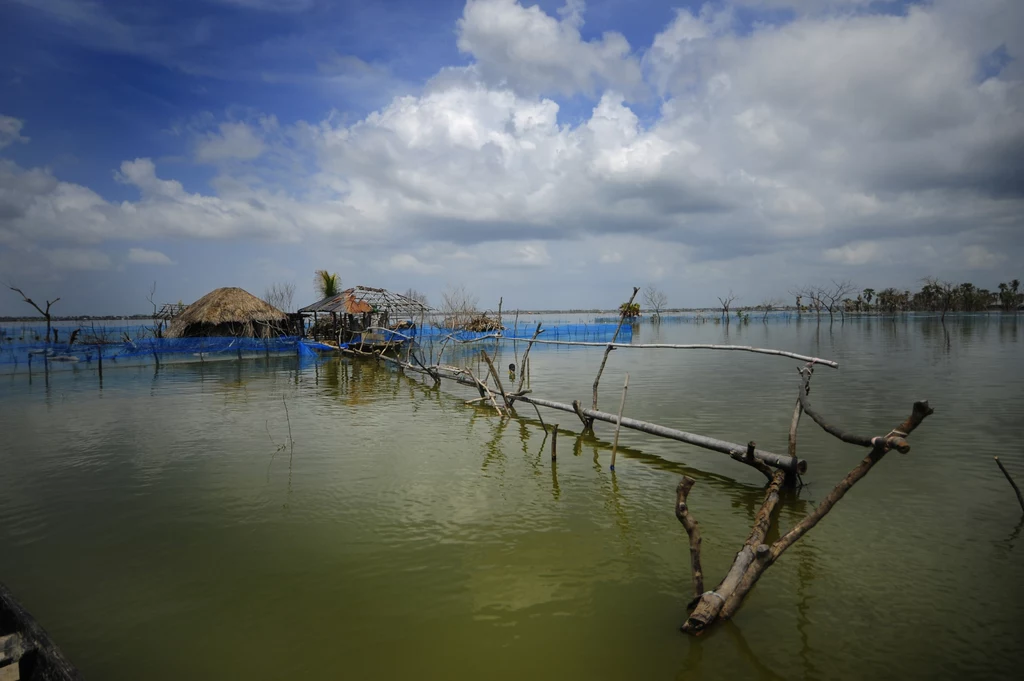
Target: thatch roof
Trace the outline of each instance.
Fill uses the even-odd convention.
[[[326,298],[300,309],[299,313],[309,313],[320,312],[344,314],[360,314],[370,312],[388,312],[394,317],[404,317],[413,318],[432,312],[429,307],[409,297],[385,289],[362,286],[356,286],[345,290],[336,296]]]
[[[174,317],[167,334],[170,338],[193,335],[189,329],[197,326],[204,327],[233,326],[244,331],[246,335],[262,335],[257,327],[269,325],[279,326],[287,320],[287,315],[273,306],[240,288],[234,287],[224,287],[212,291],[190,305]]]

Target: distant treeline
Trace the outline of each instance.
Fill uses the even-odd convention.
[[[894,314],[901,311],[972,312],[1000,309],[1006,311],[1016,311],[1024,302],[1024,295],[1020,291],[1020,281],[1016,279],[998,284],[998,292],[980,288],[969,282],[957,283],[928,278],[918,291],[900,290],[891,287],[877,291],[872,288],[862,289],[855,297],[851,297],[857,290],[848,283],[833,282],[831,286],[806,287],[792,292],[800,309],[812,309],[817,311],[868,312],[874,311]]]

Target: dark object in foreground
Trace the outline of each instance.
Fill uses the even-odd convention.
[[[19,604],[6,586],[0,582],[0,681],[82,681],[82,676],[65,658],[46,632],[26,610]]]
[[[801,382],[800,393],[790,435],[791,453],[795,453],[795,440],[800,411],[806,412],[819,426],[842,441],[871,448],[866,457],[838,483],[814,510],[772,544],[765,543],[773,521],[773,514],[780,498],[779,491],[784,481],[786,471],[781,468],[772,473],[761,508],[756,515],[751,532],[739,551],[726,575],[713,590],[703,591],[703,573],[700,557],[701,539],[697,522],[690,513],[688,496],[694,480],[684,476],[677,489],[675,514],[689,535],[694,596],[688,607],[691,611],[680,630],[697,636],[718,620],[730,619],[740,607],[744,599],[766,570],[790,547],[814,527],[872,467],[892,449],[905,453],[911,450],[906,438],[934,411],[926,401],[915,401],[910,417],[882,437],[868,437],[855,435],[829,423],[808,401],[809,383],[814,368],[811,363],[800,370]]]

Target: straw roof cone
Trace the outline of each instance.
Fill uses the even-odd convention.
[[[224,287],[212,291],[190,305],[174,318],[167,333],[168,337],[183,337],[199,335],[215,335],[211,331],[224,330],[226,335],[266,335],[267,325],[279,328],[287,321],[287,314],[244,290],[236,287]]]

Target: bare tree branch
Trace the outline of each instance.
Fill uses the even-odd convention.
[[[657,321],[661,320],[661,313],[667,305],[667,295],[652,284],[650,284],[644,289],[643,296],[646,307],[653,312],[653,319]]]

